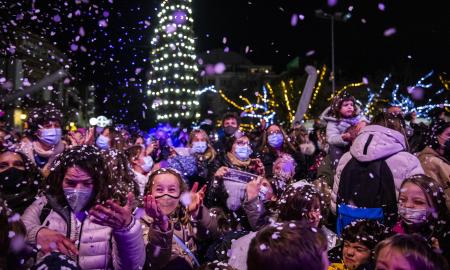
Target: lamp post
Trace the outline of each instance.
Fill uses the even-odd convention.
[[[345,22],[346,21],[351,17],[350,13],[343,14],[342,12],[336,12],[332,14],[327,13],[320,9],[315,11],[315,13],[316,17],[324,19],[330,20],[331,32],[331,72],[330,76],[332,83],[332,91],[334,96],[335,90],[335,60],[334,29],[334,22],[337,21],[341,21]]]

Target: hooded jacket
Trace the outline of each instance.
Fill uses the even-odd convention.
[[[114,230],[109,227],[96,224],[86,217],[82,222],[78,220],[70,209],[61,205],[52,196],[38,198],[33,204],[29,206],[21,217],[27,229],[27,240],[32,244],[36,245],[36,237],[39,231],[43,228],[47,228],[60,233],[76,243],[80,256],[72,258],[80,265],[81,269],[142,269],[145,261],[145,256],[144,241],[140,223],[136,220],[129,231],[124,231]],[[41,225],[40,217],[42,210],[47,203],[52,209]],[[45,254],[38,254],[38,258]]]
[[[438,181],[443,188],[445,192],[446,196],[446,204],[448,209],[450,209],[450,162],[446,159],[440,155],[433,149],[430,147],[426,147],[425,149],[418,153],[418,157],[424,170],[426,175]]]
[[[386,163],[390,169],[393,176],[397,199],[400,187],[404,179],[417,174],[424,174],[423,169],[417,157],[407,152],[404,135],[397,131],[378,125],[370,125],[363,128],[358,135],[352,145],[349,152],[345,153],[339,161],[334,178],[333,190],[331,197],[332,211],[336,212],[336,203],[341,174],[344,168],[351,159],[353,157],[361,162],[368,162],[386,158]]]

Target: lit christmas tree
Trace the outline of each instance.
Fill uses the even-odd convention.
[[[199,103],[196,96],[196,92],[198,88],[197,80],[198,68],[196,62],[192,11],[190,7],[192,0],[163,0],[161,4],[161,8],[157,15],[158,23],[154,31],[154,35],[151,42],[152,47],[151,58],[152,69],[150,75],[148,95],[152,98],[152,107],[156,114],[156,121],[183,122],[190,122],[199,118],[200,114],[198,113]]]

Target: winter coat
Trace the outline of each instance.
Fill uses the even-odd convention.
[[[390,169],[393,176],[397,199],[400,187],[404,179],[417,174],[423,174],[423,170],[418,158],[407,152],[406,149],[405,137],[398,131],[377,125],[370,125],[363,128],[354,141],[349,151],[343,155],[338,164],[334,178],[333,188],[331,198],[332,211],[336,211],[336,203],[341,174],[344,168],[351,159],[353,157],[361,162],[367,162],[374,161],[379,159],[386,158],[386,163]]]
[[[424,170],[426,175],[434,179],[439,182],[443,189],[446,195],[446,204],[448,209],[450,209],[450,162],[438,153],[433,149],[428,146],[424,149],[418,153],[418,157]]]
[[[194,255],[197,249],[196,242],[203,239],[216,237],[218,235],[217,226],[217,220],[216,216],[211,214],[207,207],[201,206],[200,213],[198,220],[191,219],[185,226],[179,222],[171,222],[169,231],[165,232],[160,231],[157,227],[153,226],[153,220],[150,216],[145,215],[140,219],[143,229],[147,256],[146,269],[160,269],[165,267],[169,262],[179,258],[185,259],[187,263],[193,267],[194,265],[194,261],[177,242],[174,238],[174,234],[185,243],[185,244]]]
[[[36,238],[40,229],[47,228],[60,233],[76,243],[79,254],[75,259],[82,269],[139,269],[144,265],[145,257],[144,243],[140,224],[136,220],[129,231],[115,230],[109,227],[96,224],[92,222],[89,218],[79,221],[68,207],[61,206],[52,196],[38,198],[32,205],[30,205],[22,216],[22,220],[26,226],[27,232],[27,240],[32,244],[36,244]],[[40,222],[42,209],[48,204],[52,208],[42,223]],[[38,254],[39,258],[44,254]]]

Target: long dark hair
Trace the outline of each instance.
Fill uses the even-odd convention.
[[[281,151],[285,153],[292,154],[296,153],[296,149],[294,146],[290,141],[290,139],[282,127],[276,124],[271,124],[264,132],[262,138],[261,146],[260,151],[263,153],[267,153],[271,152],[272,153],[276,153],[276,151],[273,147],[268,144],[268,129],[273,126],[277,126],[281,132],[283,136],[283,143]]]
[[[278,216],[280,221],[295,220],[305,220],[308,218],[307,214],[313,209],[314,205],[318,203],[321,211],[323,210],[322,199],[320,194],[317,189],[313,186],[309,184],[306,184],[300,187],[296,187],[293,185],[289,185],[283,193],[281,197],[278,201],[278,208],[279,214]]]
[[[66,173],[69,168],[75,166],[79,167],[91,176],[93,180],[95,199],[91,202],[91,206],[94,201],[98,203],[102,203],[109,199],[113,198],[117,188],[113,180],[108,172],[108,168],[100,151],[96,147],[84,145],[82,146],[76,146],[66,150],[57,156],[51,166],[50,173],[45,181],[46,190],[46,194],[54,196],[60,204],[65,205],[67,204],[62,186],[62,183]]]

